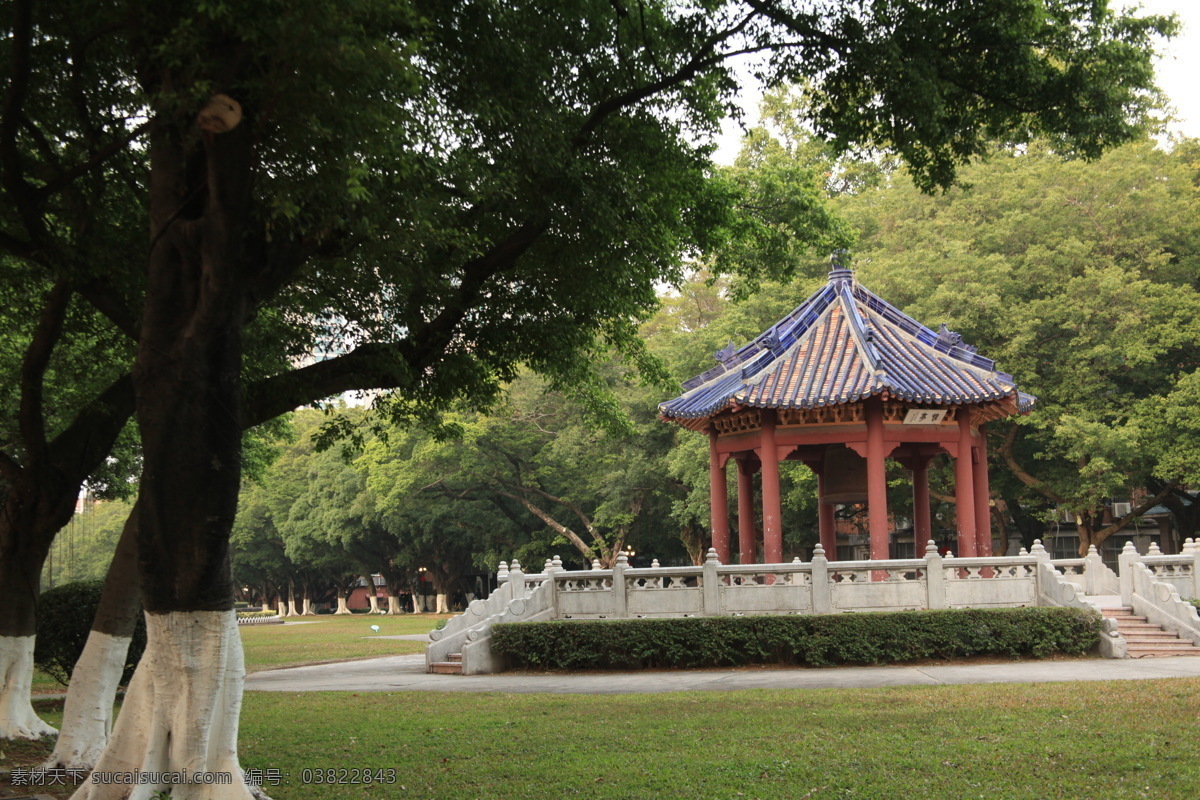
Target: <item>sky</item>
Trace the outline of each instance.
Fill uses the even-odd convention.
[[[1177,14],[1183,28],[1173,39],[1162,43],[1156,67],[1158,85],[1170,99],[1178,120],[1170,128],[1173,132],[1200,139],[1200,0],[1114,0],[1115,8],[1132,8],[1140,6],[1144,14]],[[718,141],[718,148],[715,158],[718,163],[731,164],[739,150],[740,130],[734,121],[726,121]],[[744,86],[741,101],[747,125],[757,120],[757,106],[761,92],[750,79]]]

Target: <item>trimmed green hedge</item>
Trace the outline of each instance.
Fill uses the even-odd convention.
[[[103,581],[94,580],[70,583],[45,591],[40,595],[37,633],[35,641],[34,663],[64,686],[68,685],[71,673],[85,646],[99,603],[103,588]],[[136,625],[128,651],[120,683],[127,685],[146,646],[146,628],[143,614],[139,609]]]
[[[1062,608],[1020,608],[1016,609],[981,609],[787,616],[706,617],[599,621],[562,621],[500,624],[492,627],[492,646],[516,668],[585,669],[689,668],[762,664],[828,665],[833,664],[877,664],[934,658],[947,659],[986,655],[1043,657],[1055,654],[1079,655],[1089,652],[1099,641],[1102,617],[1094,612]]]

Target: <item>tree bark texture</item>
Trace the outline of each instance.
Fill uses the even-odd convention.
[[[107,748],[96,764],[96,771],[121,773],[168,774],[195,776],[197,782],[172,785],[151,782],[129,785],[84,782],[71,800],[152,800],[158,792],[168,791],[172,800],[250,800],[254,795],[242,778],[236,748],[244,669],[242,648],[233,610],[221,611],[147,613],[147,650],[134,676]]]
[[[102,754],[111,731],[114,702],[138,618],[141,612],[136,550],[138,507],[136,502],[124,526],[106,577],[96,615],[81,657],[73,669],[64,707],[62,727],[54,750],[46,763],[46,768],[91,769]]]

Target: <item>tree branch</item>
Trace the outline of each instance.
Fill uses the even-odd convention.
[[[44,226],[36,193],[26,180],[17,136],[24,114],[24,104],[28,91],[31,68],[31,44],[33,33],[32,7],[34,0],[15,0],[12,10],[11,65],[7,89],[0,114],[0,174],[5,189],[10,193],[17,211],[31,239],[39,241],[43,238]]]
[[[120,297],[113,290],[104,278],[94,278],[78,286],[75,290],[120,331],[133,341],[138,341],[140,334],[140,324],[136,317]]]
[[[577,148],[581,147],[587,139],[607,118],[628,107],[636,104],[668,89],[682,84],[695,77],[703,69],[727,58],[732,54],[717,54],[713,52],[718,45],[742,32],[754,18],[755,14],[750,14],[735,26],[714,34],[698,48],[692,59],[673,73],[610,98],[595,106],[572,139],[572,145]]]
[[[24,357],[21,370],[21,395],[19,415],[19,427],[22,440],[33,464],[43,460],[46,448],[44,410],[44,377],[55,348],[61,335],[72,292],[67,281],[58,279],[48,295],[38,322]]]
[[[1012,424],[1008,431],[1000,451],[1007,465],[1018,480],[1034,489],[1049,499],[1060,504],[1066,504],[1066,500],[1052,490],[1046,483],[1036,478],[1024,470],[1017,461],[1013,453],[1013,448],[1018,431],[1018,426]]]
[[[59,433],[49,445],[50,461],[73,482],[81,482],[104,461],[121,431],[134,412],[135,402],[132,377],[127,372],[112,383],[78,413],[66,429]]]
[[[153,122],[147,121],[129,131],[123,136],[113,140],[103,147],[96,151],[86,160],[64,171],[46,183],[40,190],[41,194],[47,196],[63,190],[77,179],[94,169],[122,150],[148,130]]]
[[[578,534],[553,518],[550,514],[525,497],[499,489],[495,489],[496,493],[502,496],[507,497],[519,503],[540,519],[548,526],[565,537],[587,558],[596,558],[594,550],[586,544]]]
[[[1119,531],[1127,524],[1164,500],[1178,484],[1171,483],[1162,488],[1157,494],[1135,507],[1127,514],[1107,526],[1096,532],[1093,538],[1094,543],[1100,543]]]

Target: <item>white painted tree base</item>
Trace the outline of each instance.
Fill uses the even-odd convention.
[[[91,769],[104,751],[111,729],[114,702],[131,641],[131,637],[116,637],[93,630],[89,635],[83,651],[73,670],[65,703],[62,729],[53,752],[44,766],[48,769]]]
[[[444,593],[440,593],[436,595],[436,613],[441,614],[445,614],[450,613],[450,610],[448,600],[448,595]]]
[[[394,595],[388,595],[388,609],[387,613],[390,615],[398,615],[402,613],[399,597]]]
[[[352,613],[348,607],[346,598],[339,596],[337,599],[337,610],[335,611],[335,615],[347,615]]]
[[[72,800],[151,800],[159,792],[168,792],[171,800],[253,800],[257,795],[244,783],[237,755],[237,735],[245,670],[240,639],[233,610],[147,614],[148,645],[129,688],[108,744],[89,779],[72,795]]]
[[[370,608],[369,610],[371,614],[375,614],[379,613],[378,597],[373,594],[368,597]]]
[[[33,671],[34,636],[18,637],[0,635],[0,673],[3,677],[3,686],[0,690],[0,739],[35,739],[57,733],[56,729],[47,724],[36,715],[31,704],[31,686]]]

